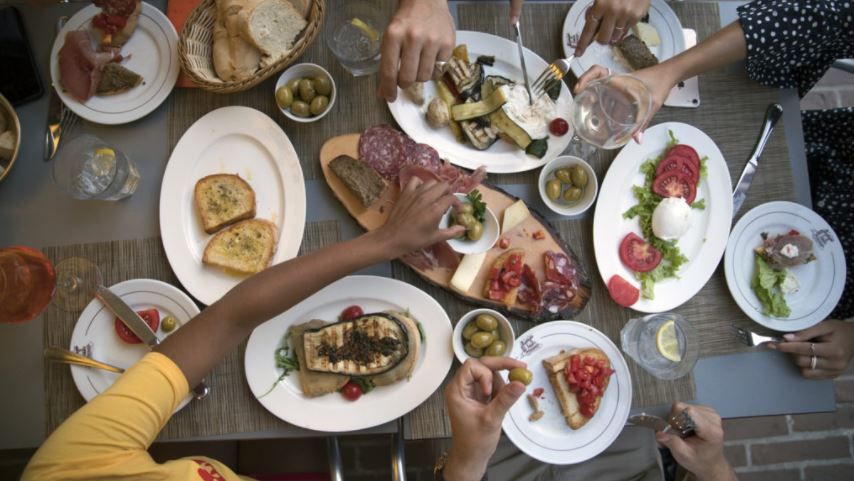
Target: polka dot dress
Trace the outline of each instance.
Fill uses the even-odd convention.
[[[747,71],[751,78],[765,85],[786,88],[797,88],[801,96],[805,95],[824,74],[835,60],[854,57],[854,0],[756,0],[737,9],[747,44]],[[846,285],[842,298],[830,317],[845,319],[854,316],[854,107],[802,112],[802,120],[814,210],[830,224],[838,236],[846,257],[847,269]]]

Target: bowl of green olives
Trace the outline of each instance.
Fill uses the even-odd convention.
[[[325,116],[332,108],[336,99],[336,86],[329,72],[320,66],[312,63],[301,63],[290,67],[281,74],[275,86],[274,94],[276,103],[283,114],[295,121],[304,123],[313,122]]]
[[[465,231],[458,237],[447,242],[454,251],[464,254],[474,254],[485,252],[493,247],[499,237],[500,231],[498,220],[494,214],[481,199],[479,191],[475,189],[467,194],[455,194],[459,201],[459,205],[450,207],[440,220],[439,227],[444,229],[458,225],[465,227]]]
[[[455,326],[453,338],[453,349],[458,360],[462,363],[469,358],[479,358],[485,356],[509,356],[513,348],[515,337],[512,326],[505,316],[496,311],[484,308],[470,311],[461,318]]]
[[[559,156],[546,164],[542,169],[539,176],[539,192],[544,203],[555,213],[566,216],[574,216],[585,212],[595,201],[598,190],[598,184],[596,174],[587,162],[577,157],[571,156]]]

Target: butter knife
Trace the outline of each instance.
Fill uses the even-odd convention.
[[[50,87],[46,132],[45,135],[44,161],[48,161],[52,159],[57,151],[61,135],[61,121],[63,106],[54,86]],[[57,19],[55,36],[57,36],[68,19],[68,16],[61,16]]]
[[[748,160],[736,185],[733,195],[733,208],[732,213],[734,217],[743,204],[758,166],[758,160],[776,124],[782,116],[783,110],[780,104],[770,104],[767,110],[762,130],[752,153]]]
[[[515,35],[520,61],[524,83],[526,89],[528,94],[529,104],[533,106],[533,96],[530,88],[528,74],[526,67],[524,56],[524,50],[519,21],[514,22]]]

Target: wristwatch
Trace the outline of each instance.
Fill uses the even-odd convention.
[[[443,452],[437,460],[434,466],[434,481],[445,481],[444,474],[444,469],[446,464],[448,460],[448,452]],[[483,478],[482,476],[481,481],[488,481],[487,473],[484,473]]]

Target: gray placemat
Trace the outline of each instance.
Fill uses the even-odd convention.
[[[182,439],[225,434],[274,430],[287,425],[261,406],[250,391],[245,379],[243,362],[246,341],[230,354],[205,378],[213,390],[204,401],[194,401],[172,417],[160,433],[158,440]],[[44,252],[53,263],[71,257],[83,257],[93,261],[101,268],[106,286],[133,278],[152,278],[179,285],[167,262],[160,238],[141,239],[45,248]],[[49,363],[45,367],[46,414],[47,432],[51,432],[84,403],[74,383],[68,366]],[[79,312],[65,312],[51,306],[44,315],[44,344],[68,347]],[[340,230],[338,221],[307,223],[299,254],[302,255],[325,246],[340,242]]]

